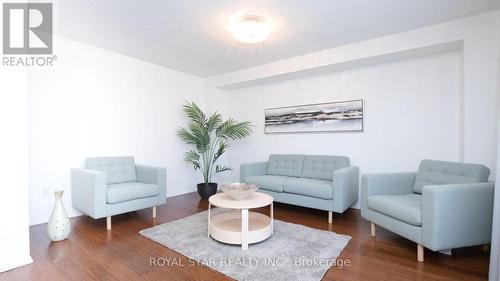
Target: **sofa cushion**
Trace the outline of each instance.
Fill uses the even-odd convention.
[[[92,170],[97,170],[106,173],[107,184],[113,184],[127,182],[133,182],[137,181],[136,174],[134,159],[133,157],[98,157],[96,158],[88,158],[86,161],[86,168]]]
[[[483,165],[441,161],[429,160],[424,160],[420,163],[413,189],[413,191],[421,194],[424,186],[428,185],[449,184],[465,183],[484,182],[488,180],[490,170]]]
[[[125,183],[111,184],[107,186],[107,203],[112,204],[123,202],[131,200],[155,196],[159,195],[159,189],[157,185],[152,184],[148,184],[137,182],[127,182]]]
[[[332,180],[333,176],[333,171],[342,168],[349,166],[349,158],[342,156],[331,156],[309,155],[304,156],[304,162],[303,166],[302,177],[309,178],[328,180]]]
[[[266,174],[271,175],[289,176],[300,177],[302,173],[304,157],[304,155],[292,154],[277,154],[273,155],[270,155]]]
[[[422,195],[418,194],[404,194],[402,195],[379,195],[369,196],[367,200],[367,204],[368,208],[391,217],[410,224],[417,226],[421,226],[422,221],[421,216],[421,201]]]
[[[284,176],[268,175],[262,175],[260,176],[250,176],[245,179],[245,182],[257,185],[259,188],[271,191],[278,192],[283,192],[283,184],[288,181],[295,178],[291,177]]]
[[[330,200],[333,199],[333,185],[332,181],[323,180],[306,178],[294,178],[284,183],[283,188],[284,192],[308,196],[317,198]]]

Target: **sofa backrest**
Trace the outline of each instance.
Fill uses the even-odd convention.
[[[342,168],[350,166],[350,161],[348,157],[342,156],[333,156],[311,155],[306,155],[304,158],[304,162],[303,166],[302,177],[318,179],[329,180],[333,180],[333,171]]]
[[[420,163],[413,189],[414,193],[422,193],[424,186],[429,185],[450,184],[463,183],[486,182],[488,179],[490,171],[485,165],[453,162],[430,160],[424,160]]]
[[[134,157],[128,156],[126,157],[102,157],[88,158],[85,163],[86,169],[95,170],[101,171],[106,173],[107,184],[111,184],[127,182],[132,182],[137,181],[136,174]]]
[[[301,177],[303,166],[304,159],[304,155],[296,154],[273,154],[269,156],[269,160],[267,168],[266,174],[275,175]]]

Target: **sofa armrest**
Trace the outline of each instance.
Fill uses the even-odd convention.
[[[85,169],[71,169],[71,186],[72,206],[95,219],[101,218],[106,216],[107,181],[105,172]]]
[[[250,176],[260,175],[264,175],[266,174],[267,166],[268,162],[266,161],[264,162],[259,162],[243,164],[240,165],[240,182],[245,182],[245,179]]]
[[[333,172],[333,184],[334,188],[333,193],[334,206],[332,207],[338,212],[344,212],[348,208],[354,204],[358,200],[359,188],[359,168],[354,166],[338,169]]]
[[[138,182],[158,185],[159,191],[159,198],[158,205],[166,203],[166,182],[167,172],[165,168],[160,167],[156,167],[141,165],[136,165],[136,173]]]
[[[494,190],[494,184],[489,182],[476,183],[436,185],[423,186],[422,207],[422,244],[433,251],[485,244],[491,242],[491,233],[493,206]]]
[[[399,173],[393,173],[371,174],[366,174],[361,177],[361,213],[364,218],[369,219],[367,201],[368,196],[375,195],[389,195],[408,194],[413,193],[413,186],[415,181],[416,173],[414,172],[403,172]]]

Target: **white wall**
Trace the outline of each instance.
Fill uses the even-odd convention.
[[[231,91],[226,97],[228,115],[239,120],[250,120],[256,125],[255,133],[246,140],[233,146],[227,157],[233,167],[238,167],[241,163],[264,160],[272,153],[293,153],[335,155],[345,155],[350,157],[353,165],[359,166],[361,173],[416,170],[419,162],[423,158],[440,159],[454,161],[458,161],[459,111],[459,54],[455,52],[429,57],[375,66],[330,74]],[[362,98],[365,102],[365,131],[357,133],[264,134],[264,108],[347,100]],[[233,181],[238,179],[239,173],[237,169],[228,180]]]
[[[27,81],[27,71],[23,68],[0,66],[0,79],[1,83],[0,100],[0,127],[2,131],[0,139],[0,153],[1,157],[0,166],[2,178],[0,202],[0,219],[2,226],[0,232],[0,272],[8,270],[32,262],[30,255],[29,234],[28,189],[28,165],[27,124],[27,100],[28,96]]]
[[[424,158],[471,162],[484,164],[491,169],[491,179],[495,180],[498,115],[497,77],[499,72],[497,58],[499,54],[499,12],[494,12],[357,43],[225,74],[207,79],[207,92],[213,97],[225,102],[223,107],[226,113],[237,119],[249,119],[257,124],[256,132],[252,137],[233,147],[227,158],[230,165],[237,168],[240,163],[266,159],[269,153],[304,153],[348,155],[354,165],[360,166],[362,173],[416,170],[419,161]],[[264,108],[355,99],[366,99],[365,133],[331,133],[263,135]],[[238,180],[238,170],[226,177],[227,181]],[[449,48],[456,50],[452,53],[441,54]]]
[[[491,252],[490,259],[489,280],[494,281],[500,281],[500,177],[497,177],[495,184],[494,209],[492,231]],[[497,140],[497,175],[500,174],[500,142]],[[497,88],[498,94],[497,106],[500,107],[500,87]],[[498,62],[499,73],[500,71],[500,53],[499,51]],[[500,75],[497,76],[498,81],[498,85],[500,85]],[[500,134],[500,125],[498,128],[498,133]],[[497,118],[500,120],[500,113]],[[500,140],[500,135],[498,139]]]
[[[0,231],[0,273],[32,262],[30,255],[28,189],[28,147],[27,138],[28,128],[27,115],[28,93],[28,80],[27,69],[20,67],[8,67],[0,65],[0,126],[1,130],[0,139],[0,169],[1,173],[0,220],[1,224]],[[0,22],[3,22],[3,14],[0,12]],[[0,38],[3,38],[3,29],[0,29]],[[8,2],[20,2],[14,0]]]
[[[495,184],[494,209],[493,218],[492,235],[491,248],[490,263],[489,276],[489,280],[494,281],[500,281],[500,177],[497,177]],[[499,150],[497,156],[497,175],[500,174],[500,143],[499,145]],[[499,117],[500,120],[500,114]]]
[[[55,54],[59,57],[52,68],[30,68],[29,112],[30,224],[46,223],[52,209],[53,199],[52,191],[58,189],[65,190],[64,203],[71,217],[80,213],[71,207],[70,172],[71,167],[83,167],[85,158],[93,156],[107,156],[134,155],[137,163],[167,167],[167,197],[194,191],[199,178],[182,160],[185,147],[178,139],[175,134],[176,127],[183,125],[185,120],[180,109],[184,101],[195,101],[204,107],[204,83],[203,79],[59,37],[55,37]],[[48,190],[50,194],[44,194],[44,189]]]
[[[231,99],[231,95],[240,93],[235,88],[247,88],[248,95],[265,98],[260,92],[267,88],[257,87],[251,88],[255,85],[271,85],[277,81],[291,81],[298,80],[331,70],[339,71],[339,69],[362,67],[384,63],[382,59],[392,62],[396,59],[405,60],[410,57],[431,55],[443,51],[441,46],[458,46],[455,50],[460,51],[459,72],[460,79],[459,86],[459,115],[454,124],[459,128],[458,136],[454,134],[459,144],[453,143],[453,148],[460,161],[485,164],[492,170],[491,180],[495,178],[496,164],[497,129],[498,125],[497,110],[497,91],[498,61],[498,37],[499,24],[498,11],[458,20],[339,47],[221,75],[207,79],[208,91],[216,96],[226,96]],[[287,88],[278,101],[273,99],[274,92],[269,103],[275,106],[280,106],[338,100],[337,98],[317,97],[317,92],[304,90],[310,87],[316,88],[315,83],[302,82],[303,96],[295,99],[287,95],[293,87]],[[359,94],[353,91],[361,86],[347,84],[338,86],[345,90],[340,93],[335,91],[334,95],[340,95],[345,99],[355,98]],[[296,134],[278,137],[270,136],[265,139],[270,142],[280,138],[288,140],[289,147],[298,144],[297,139],[307,138]],[[431,155],[440,156],[433,153],[435,147],[428,147],[418,152],[420,159]],[[330,138],[330,134],[317,134],[307,140],[316,144],[320,139]],[[409,167],[403,163],[393,163],[393,167],[400,169]],[[234,102],[226,105],[227,112],[234,112]],[[385,84],[398,83],[397,78],[384,80]],[[367,112],[366,122],[373,122],[372,113]],[[336,134],[335,139],[352,137]],[[368,161],[385,161],[382,159],[372,159]],[[426,75],[415,71],[416,76]],[[387,169],[382,164],[379,169]],[[445,158],[453,159],[452,154]],[[442,130],[449,130],[446,125]],[[366,109],[371,110],[368,103]],[[225,92],[220,89],[230,89]],[[452,91],[456,88],[444,90]],[[382,139],[387,135],[380,135]],[[441,73],[438,77],[447,74]],[[249,106],[247,110],[253,110]],[[366,170],[365,166],[360,167]]]

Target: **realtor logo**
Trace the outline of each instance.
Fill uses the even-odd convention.
[[[53,41],[52,34],[53,30],[52,3],[3,3],[3,54],[52,54],[52,49]]]

